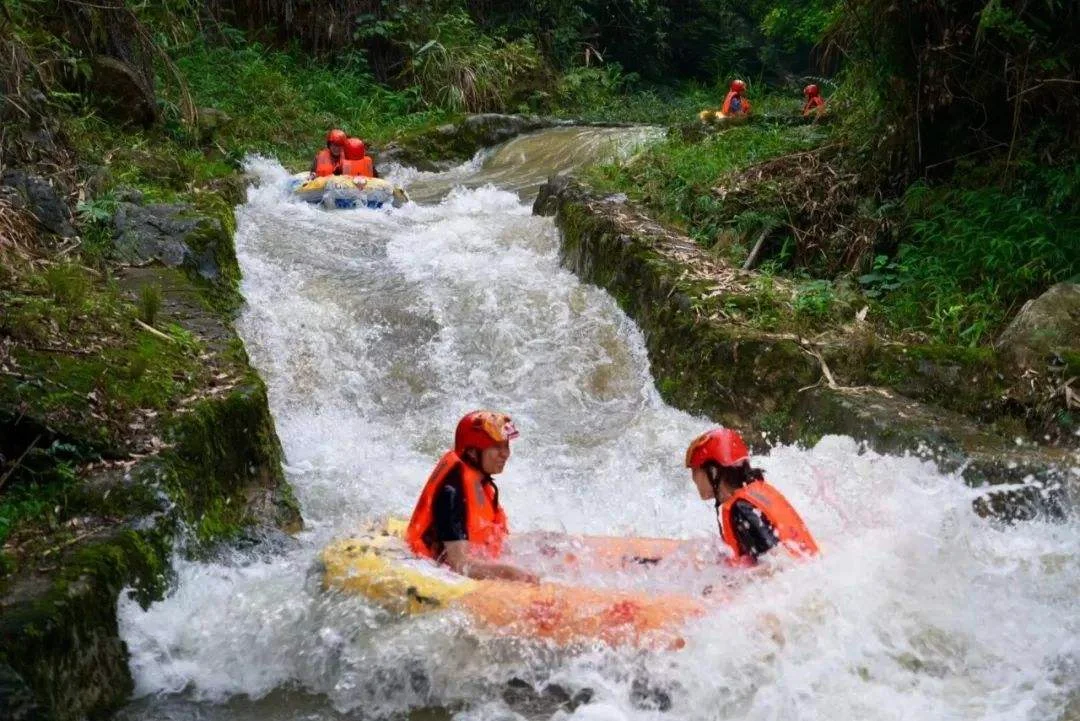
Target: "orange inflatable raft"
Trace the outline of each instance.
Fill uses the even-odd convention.
[[[684,644],[680,629],[688,620],[703,615],[707,608],[701,600],[685,595],[593,588],[553,583],[535,585],[505,581],[479,581],[463,577],[409,552],[401,539],[406,522],[393,519],[358,536],[333,543],[322,551],[323,587],[361,595],[392,612],[414,615],[445,608],[460,608],[485,629],[496,634],[548,640],[559,645],[599,641],[615,646],[627,645],[652,648],[679,648]],[[552,536],[540,545],[542,554],[570,564],[599,564],[608,568],[650,562],[678,549],[680,542],[664,539]]]

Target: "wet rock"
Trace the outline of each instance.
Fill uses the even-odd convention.
[[[485,146],[496,145],[525,132],[529,132],[551,126],[554,121],[537,116],[508,115],[488,113],[468,116],[461,127],[461,132]]]
[[[105,116],[119,123],[149,127],[157,120],[157,102],[152,81],[131,64],[110,56],[98,55],[91,60],[92,75],[89,84],[90,96]]]
[[[117,189],[114,194],[115,198],[118,203],[128,203],[136,205],[143,205],[144,201],[144,194],[140,189],[124,186]]]
[[[196,214],[190,206],[183,204],[154,204],[142,206],[123,201],[118,207],[113,220],[116,233],[114,255],[120,261],[132,264],[159,262],[169,267],[181,267],[194,271],[205,280],[216,281],[222,276],[218,258],[224,253],[232,254],[230,236],[219,220]]]
[[[1080,284],[1064,282],[1054,285],[1042,295],[1027,302],[997,340],[995,344],[998,350],[1017,366],[1042,369],[1055,354],[1064,351],[1080,352]]]
[[[533,205],[532,211],[534,215],[543,216],[552,216],[557,212],[560,200],[566,191],[571,179],[569,175],[557,175],[551,177],[540,189]]]
[[[663,712],[669,711],[672,705],[670,693],[664,689],[643,679],[639,678],[633,681],[630,696],[631,703],[637,708]]]
[[[64,237],[72,237],[76,235],[70,208],[53,186],[45,179],[21,170],[7,170],[0,177],[0,185],[14,189],[15,193],[8,192],[9,199],[15,200],[18,206],[31,212],[48,232]]]
[[[975,510],[982,515],[1013,521],[1044,517],[1061,518],[1076,499],[1072,498],[1075,481],[1069,469],[1080,460],[1069,450],[1022,444],[987,432],[981,425],[962,415],[876,389],[840,390],[817,388],[802,394],[792,414],[794,435],[810,442],[827,433],[848,435],[865,442],[881,454],[911,452],[935,462],[943,472],[960,472],[968,484],[975,486],[1010,484],[1010,490],[996,493],[990,488],[975,504]]]
[[[402,137],[382,148],[371,153],[378,163],[394,162],[427,171],[445,170],[455,164],[470,159],[479,150],[502,143],[520,134],[554,126],[563,121],[537,116],[509,115],[488,113],[468,116],[459,123],[448,123],[426,131]]]
[[[593,697],[593,690],[585,688],[574,692],[558,684],[550,684],[537,691],[530,683],[518,678],[512,678],[506,685],[502,693],[503,700],[514,712],[530,718],[542,718],[552,716],[558,712],[573,712],[577,707],[590,701]]]

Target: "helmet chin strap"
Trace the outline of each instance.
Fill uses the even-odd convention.
[[[720,511],[722,504],[719,493],[721,482],[719,479],[719,472],[717,466],[709,465],[704,468],[711,486],[714,493],[714,507],[716,511],[718,527],[722,536],[723,533],[723,525],[721,520]]]

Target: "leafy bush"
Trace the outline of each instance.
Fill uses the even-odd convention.
[[[492,38],[480,32],[466,13],[456,12],[443,17],[434,29],[435,35],[417,47],[415,42],[405,75],[420,88],[421,96],[429,105],[452,111],[484,112],[505,109],[520,94],[527,81],[544,63],[530,40],[522,39],[509,42]]]
[[[875,294],[882,294],[888,318],[898,327],[928,330],[940,340],[976,345],[990,337],[1024,301],[1041,293],[1050,285],[1080,273],[1080,210],[1058,207],[1052,194],[1038,193],[1047,200],[1040,202],[1021,192],[1007,193],[996,187],[936,188],[919,182],[909,188],[904,198],[910,215],[910,239],[901,246],[893,259],[877,257],[874,272],[859,279]]]
[[[424,125],[438,118],[438,113],[418,112],[419,96],[415,89],[395,91],[376,84],[361,56],[345,56],[332,66],[314,62],[299,53],[271,50],[257,43],[212,46],[202,41],[174,51],[175,63],[184,77],[197,105],[222,111],[233,119],[220,132],[221,140],[237,153],[258,152],[277,155],[283,159],[299,160],[297,149],[316,145],[327,128],[340,125],[348,132],[379,142],[386,140],[399,128]]]

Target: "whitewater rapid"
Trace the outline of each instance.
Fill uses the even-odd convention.
[[[697,499],[681,461],[687,442],[712,423],[664,405],[653,386],[641,332],[604,291],[581,283],[558,263],[558,235],[550,219],[531,216],[528,193],[549,172],[655,136],[650,131],[561,131],[521,139],[442,175],[395,169],[417,200],[399,209],[327,212],[288,200],[280,189],[287,172],[270,159],[249,160],[258,181],[237,211],[237,247],[247,304],[238,329],[267,387],[291,482],[307,525],[298,537],[204,562],[177,560],[178,580],[169,597],[146,610],[122,597],[119,617],[139,697],[119,718],[307,720],[419,717],[487,721],[537,716],[504,700],[507,681],[590,691],[590,701],[554,717],[597,720],[650,719],[1057,720],[1080,685],[1080,524],[1032,522],[1006,528],[972,513],[973,490],[925,460],[867,453],[848,437],[826,437],[812,449],[779,446],[755,461],[798,508],[824,551],[821,558],[752,583],[722,609],[685,629],[686,648],[666,653],[595,648],[576,654],[488,636],[452,612],[398,620],[358,599],[323,594],[313,570],[319,549],[371,519],[408,514],[433,463],[450,442],[454,423],[467,410],[486,406],[511,413],[522,433],[499,485],[512,530],[679,537],[712,544],[717,528],[711,505]],[[782,644],[761,626],[765,613],[779,620]]]

